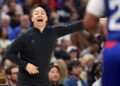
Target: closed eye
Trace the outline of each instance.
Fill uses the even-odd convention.
[[[36,15],[40,14],[36,12],[35,15]]]
[[[42,12],[41,14],[43,15],[46,14]]]

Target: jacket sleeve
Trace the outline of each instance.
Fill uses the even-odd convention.
[[[21,67],[24,67],[25,68],[27,64],[27,62],[21,59],[20,59],[18,55],[23,48],[24,48],[25,44],[25,34],[21,34],[23,35],[18,36],[12,43],[6,52],[5,57],[6,58],[13,62],[14,63]]]
[[[81,20],[70,24],[65,25],[53,26],[53,28],[58,38],[59,37],[60,37],[77,31],[83,30],[84,26],[83,28],[83,21]]]

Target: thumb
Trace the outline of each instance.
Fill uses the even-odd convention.
[[[35,67],[38,68],[40,67]]]

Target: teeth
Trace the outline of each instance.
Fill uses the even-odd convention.
[[[43,22],[40,21],[37,23],[41,24]]]
[[[41,22],[44,20],[40,19],[36,21]]]

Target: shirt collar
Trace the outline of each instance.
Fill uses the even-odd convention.
[[[43,33],[46,29],[47,28],[46,26],[42,32],[38,29],[39,28],[33,27],[33,29],[35,32],[39,32]]]

